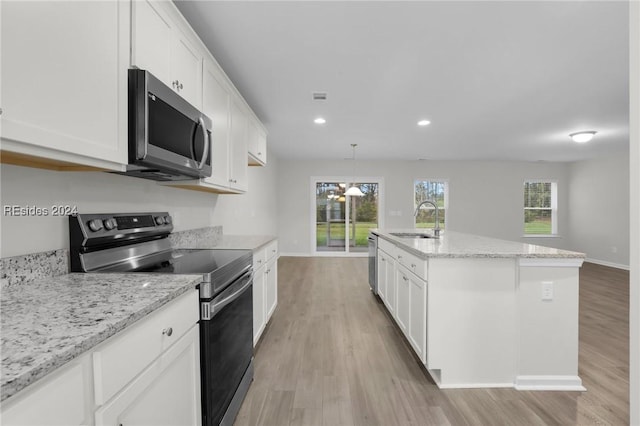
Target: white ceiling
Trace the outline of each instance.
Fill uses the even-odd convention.
[[[570,161],[595,157],[613,150],[628,150],[628,2],[620,1],[523,2],[351,1],[256,1],[177,1],[178,6],[269,131],[268,144],[280,158],[342,159],[351,156],[351,143],[358,143],[357,159],[484,159]],[[571,141],[567,134],[581,130],[599,131],[593,141],[580,145]],[[328,92],[327,102],[312,101],[312,91]],[[432,124],[420,129],[416,124],[421,117],[431,120]],[[320,127],[312,122],[316,116],[324,116],[328,122]]]

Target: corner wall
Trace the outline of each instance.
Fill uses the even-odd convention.
[[[617,153],[607,157],[571,163],[569,167],[569,197],[570,215],[568,235],[571,249],[586,253],[588,261],[615,267],[629,268],[629,249],[630,245],[629,232],[629,158],[627,153]]]

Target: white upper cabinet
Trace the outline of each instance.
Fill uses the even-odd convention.
[[[187,35],[190,30],[173,4],[169,2],[159,1],[145,1],[132,1],[131,66],[147,70],[179,94],[197,108],[202,108],[202,64],[204,53],[196,47],[196,42],[191,40]]]
[[[230,186],[239,190],[246,191],[248,186],[247,169],[247,144],[248,118],[243,108],[235,99],[231,104],[230,145],[231,158],[230,167],[230,179],[229,177]]]
[[[117,1],[85,2],[75,1],[37,2],[9,1],[0,3],[2,36],[2,105],[2,162],[58,170],[78,170],[96,168],[122,171],[127,161],[127,70],[129,50],[129,3]]]
[[[266,165],[267,160],[266,143],[267,135],[260,122],[255,119],[251,118],[249,120],[248,135],[248,157],[249,165],[254,166],[261,166]]]
[[[229,186],[229,157],[230,159],[229,140],[230,114],[229,109],[230,96],[225,84],[219,74],[216,66],[209,61],[205,61],[203,80],[203,111],[212,121],[212,150],[211,154],[212,166],[212,175],[204,180],[207,183],[224,187]]]

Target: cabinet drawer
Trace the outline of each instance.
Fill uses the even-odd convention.
[[[267,258],[267,253],[264,247],[262,247],[253,251],[253,266],[254,272],[261,268],[266,264]]]
[[[278,244],[277,240],[273,241],[267,245],[265,249],[266,255],[266,259],[268,260],[272,258],[277,255],[278,249]]]
[[[378,238],[378,248],[393,257],[396,258],[397,247],[392,243],[384,239],[380,238]]]
[[[405,251],[398,249],[397,255],[397,259],[400,264],[404,266],[416,275],[421,278],[425,280],[427,279],[427,260],[418,257]]]
[[[137,375],[166,349],[174,343],[199,320],[198,293],[195,289],[183,295],[142,319],[126,330],[104,342],[93,354],[93,362],[95,385],[95,397],[97,405],[101,405],[113,396]],[[167,335],[170,328],[171,336]]]

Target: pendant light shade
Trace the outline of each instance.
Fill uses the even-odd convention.
[[[359,187],[355,186],[355,184],[354,184],[346,191],[345,195],[350,196],[356,196],[360,197],[365,195],[364,194],[360,189]]]
[[[355,196],[360,197],[364,196],[364,194],[360,189],[360,188],[356,186],[354,181],[351,185],[351,186],[345,193],[346,196]],[[357,145],[358,144],[351,144],[353,152],[352,160],[353,160],[353,182],[355,179],[355,149]]]

